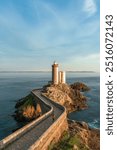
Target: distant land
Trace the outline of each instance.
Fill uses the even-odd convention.
[[[50,73],[52,71],[0,71],[0,73]],[[92,71],[65,71],[68,73],[96,73],[98,72]]]

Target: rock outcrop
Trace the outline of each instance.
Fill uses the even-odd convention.
[[[86,99],[86,97],[79,91],[89,90],[89,89],[85,84],[77,82],[71,85],[65,84],[61,84],[55,85],[51,84],[47,85],[42,88],[43,94],[51,99],[56,102],[61,104],[62,105],[66,107],[68,113],[72,112],[76,110],[80,110],[85,109],[87,108]],[[30,121],[40,116],[41,114],[41,109],[40,105],[34,98],[30,93],[29,95],[22,99],[17,102],[15,107],[16,109],[14,116],[16,120],[21,121]]]
[[[69,148],[73,150],[99,150],[100,148],[100,133],[98,129],[93,129],[89,128],[88,124],[84,122],[70,121],[71,120],[68,121],[69,129],[65,135],[61,138],[59,142],[54,145],[53,144],[51,149],[50,147],[50,150],[69,149]],[[56,102],[66,107],[67,111],[67,113],[74,112],[72,111],[85,109],[88,107],[86,103],[86,98],[82,93],[82,92],[90,90],[90,88],[84,84],[82,83],[77,82],[75,83],[70,85],[66,84],[62,84],[54,85],[50,84],[43,87],[42,92],[44,95]],[[40,105],[31,94],[18,101],[16,105],[15,119],[19,121],[30,121],[40,116],[42,112],[41,109]]]
[[[91,89],[86,85],[85,84],[80,82],[75,82],[77,83],[74,83],[70,85],[72,89],[78,90],[83,92],[88,91]]]
[[[93,129],[89,128],[88,124],[84,122],[70,121],[68,121],[69,130],[63,134],[59,142],[53,145],[51,143],[51,147],[50,150],[61,150],[59,149],[64,150],[64,149],[68,150],[66,149],[75,150],[99,150],[100,148],[100,131],[97,129]]]
[[[50,85],[45,86],[43,90],[43,94],[51,99],[56,102],[57,102],[66,107],[68,113],[73,112],[71,111],[86,109],[87,107],[86,101],[86,97],[80,92],[83,88],[86,89],[86,85],[82,84],[82,87],[80,83],[80,87],[79,88],[79,84],[75,83],[71,85],[66,84]],[[88,90],[88,87],[87,88]]]
[[[21,121],[30,121],[40,116],[41,116],[41,109],[40,105],[34,98],[31,94],[22,99],[17,102],[15,107],[16,109],[16,110],[14,115],[16,120]]]
[[[99,150],[100,148],[100,131],[97,129],[91,129],[86,122],[82,122],[72,121],[68,120],[69,129],[66,134],[61,137],[60,141],[57,143],[51,146],[50,150],[68,149],[75,150]],[[90,89],[90,88],[84,84],[79,82],[77,82],[75,83],[70,85],[66,84],[51,85],[46,85],[43,89],[43,94],[51,99],[56,102],[57,102],[66,107],[68,113],[72,112],[72,111],[85,109],[88,107],[86,103],[86,98],[82,93],[82,92],[91,90]]]
[[[95,129],[89,128],[88,124],[84,122],[78,122],[76,121],[72,122],[74,121],[69,121],[69,131],[71,136],[77,135],[79,137],[83,144],[85,144],[88,149],[91,150],[99,150],[100,148],[100,133],[99,129]]]

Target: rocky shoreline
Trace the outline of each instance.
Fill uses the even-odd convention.
[[[42,92],[43,94],[51,99],[56,102],[66,107],[67,111],[67,113],[69,113],[78,110],[76,111],[87,109],[88,107],[87,103],[86,102],[86,97],[80,92],[89,91],[90,89],[90,88],[84,84],[79,82],[77,82],[75,83],[70,85],[68,84],[59,84],[55,85],[49,84],[43,87],[43,91]]]
[[[87,109],[88,107],[87,103],[86,102],[86,98],[82,93],[81,95],[81,91],[86,91],[90,90],[89,87],[82,83],[76,82],[78,83],[70,84],[72,85],[65,84],[61,84],[55,85],[51,84],[45,85],[42,89],[42,93],[49,98],[58,103],[66,107],[67,111],[67,113],[69,113],[78,110],[76,111]],[[16,105],[15,106],[16,109],[14,115],[13,115],[14,117],[17,121],[28,122],[33,120],[41,115],[41,107],[39,104],[31,94],[29,94],[29,95],[17,101]]]
[[[100,150],[100,131],[97,129],[95,129],[89,128],[88,124],[85,122],[81,122],[68,120],[68,124],[69,130],[64,133],[63,134],[59,142],[57,143],[51,143],[50,148],[49,146],[49,150],[69,150],[67,149],[72,150]]]
[[[51,84],[45,85],[42,89],[42,93],[49,98],[58,103],[66,107],[67,113],[68,114],[74,111],[76,111],[83,110],[88,108],[87,101],[86,97],[84,96],[82,92],[89,91],[90,89],[88,86],[82,83],[78,82],[75,83],[70,85],[66,84],[61,84],[55,85]],[[63,140],[67,133],[67,140],[63,141],[66,143],[64,145],[69,147],[69,141],[75,139],[73,140],[77,142],[72,142],[74,143],[70,145],[71,149],[72,150],[99,150],[100,144],[100,131],[97,129],[93,129],[89,128],[88,124],[85,122],[72,121],[68,120],[68,124],[69,128],[66,134],[62,136],[60,140],[57,144],[53,143],[55,144],[52,143],[49,149],[50,150],[57,150],[61,149],[61,141],[63,143],[62,139]],[[41,116],[41,108],[40,106],[31,94],[29,94],[29,95],[22,99],[17,102],[15,107],[16,109],[14,116],[14,117],[16,120],[21,122],[21,121],[26,123],[31,121],[35,119],[40,116]],[[64,149],[67,147],[63,147],[62,149]]]

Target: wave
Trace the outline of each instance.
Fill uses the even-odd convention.
[[[100,129],[100,123],[99,119],[94,119],[92,122],[88,123],[89,127],[93,128]]]

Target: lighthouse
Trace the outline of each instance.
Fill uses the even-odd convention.
[[[54,61],[53,65],[52,66],[52,83],[54,84],[58,84],[58,64]]]
[[[56,84],[65,84],[66,82],[66,76],[65,71],[58,71],[58,65],[59,67],[58,62],[57,64],[54,60],[54,63],[52,65],[52,84],[58,85]]]

